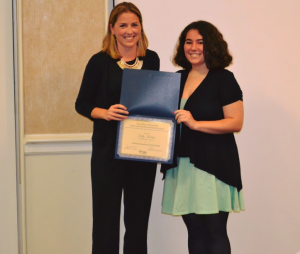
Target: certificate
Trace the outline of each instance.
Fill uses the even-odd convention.
[[[181,74],[177,73],[162,72],[149,70],[144,70],[124,69],[123,72],[120,104],[126,106],[129,114],[127,119],[119,122],[118,126],[115,155],[115,159],[136,160],[155,162],[173,163],[173,154],[175,138],[176,124],[175,117],[173,112],[178,109]]]
[[[117,143],[118,144],[116,153],[118,157],[124,159],[131,159],[147,161],[162,162],[167,163],[171,158],[173,146],[174,138],[174,134],[175,124],[173,120],[169,119],[160,119],[148,117],[140,116],[129,116],[128,118],[120,123],[119,133]]]

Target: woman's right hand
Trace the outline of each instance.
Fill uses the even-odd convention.
[[[113,120],[117,121],[121,121],[127,118],[127,115],[130,113],[125,109],[127,109],[124,105],[118,104],[114,104],[116,105],[112,105],[109,109],[97,108],[97,107],[93,109],[91,113],[91,117],[97,119],[103,119],[109,121]]]
[[[121,121],[128,118],[127,117],[126,115],[130,113],[125,109],[127,109],[124,105],[120,104],[117,104],[113,105],[107,110],[105,120],[109,121],[113,120],[117,121]],[[125,115],[123,115],[124,113]]]

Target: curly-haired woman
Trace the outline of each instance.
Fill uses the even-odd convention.
[[[174,215],[181,215],[188,229],[188,245],[190,254],[230,254],[231,250],[226,228],[229,212],[233,211],[237,212],[244,209],[243,195],[238,152],[233,133],[241,130],[243,123],[243,103],[242,92],[232,72],[223,69],[231,64],[232,58],[228,50],[228,46],[222,35],[215,26],[205,21],[198,21],[190,24],[183,30],[179,38],[173,59],[174,64],[185,69],[178,72],[182,73],[181,84],[181,101],[178,110],[174,112],[177,123],[181,125],[176,137],[174,163],[170,165],[162,164],[162,170],[165,174],[165,181],[162,208],[163,213]]]

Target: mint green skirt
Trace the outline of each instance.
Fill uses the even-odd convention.
[[[167,170],[164,183],[164,190],[162,204],[162,213],[173,215],[182,215],[191,213],[200,214],[212,214],[219,213],[219,211],[228,212],[237,212],[245,210],[243,194],[243,190],[239,191],[234,187],[226,184],[215,177],[215,176],[195,167],[190,162],[190,158],[179,158],[179,162],[178,167]],[[182,98],[180,108],[183,108],[187,100]]]
[[[202,214],[210,214],[219,213],[219,211],[228,212],[232,211],[237,212],[245,210],[243,194],[243,189],[239,193],[236,188],[226,184],[218,179],[213,175],[194,167],[194,165],[189,162],[189,158],[180,158],[178,168],[169,169],[166,173],[164,185],[164,190],[162,204],[162,213],[173,215],[182,215],[191,213]]]

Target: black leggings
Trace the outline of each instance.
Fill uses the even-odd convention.
[[[220,212],[217,214],[203,214],[205,215],[191,214],[183,215],[182,217],[187,227],[188,233],[188,240],[189,254],[231,254],[230,244],[227,233],[227,228],[228,212]]]

